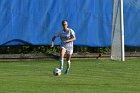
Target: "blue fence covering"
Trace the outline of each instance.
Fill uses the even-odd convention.
[[[61,23],[62,19],[67,19],[69,22],[69,27],[75,30],[76,35],[77,39],[74,44],[76,45],[93,46],[93,47],[110,46],[111,44],[111,40],[112,18],[112,14],[113,0],[0,0],[0,45],[2,46],[13,45],[22,45],[26,44],[35,45],[50,45],[52,36],[56,34],[57,32],[62,30]],[[140,21],[140,16],[139,7],[137,6],[135,7],[130,5],[134,5],[132,3],[128,4],[128,2],[124,2],[125,22],[125,45],[132,46],[140,46],[140,25],[139,27]],[[60,41],[58,38],[55,43],[58,45]],[[136,0],[136,3],[140,4],[140,0]]]

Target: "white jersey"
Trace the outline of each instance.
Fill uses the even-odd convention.
[[[62,30],[62,32],[60,32],[55,36],[60,37],[61,41],[60,47],[62,48],[63,46],[66,50],[70,51],[73,50],[73,41],[68,43],[64,42],[67,40],[72,39],[70,38],[75,37],[75,32],[71,29],[69,27],[67,31]]]

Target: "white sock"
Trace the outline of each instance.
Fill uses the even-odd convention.
[[[60,69],[63,69],[64,59],[65,58],[60,58]]]
[[[67,63],[67,70],[71,69],[70,68],[70,66],[71,62],[69,60]]]

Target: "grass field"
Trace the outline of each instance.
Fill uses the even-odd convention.
[[[136,58],[138,59],[129,59],[125,62],[120,62],[108,60],[74,60],[72,64],[71,70],[69,75],[66,75],[62,74],[62,76],[57,77],[52,74],[54,68],[58,67],[58,62],[56,61],[34,61],[6,62],[0,62],[0,93],[140,93],[140,59]]]

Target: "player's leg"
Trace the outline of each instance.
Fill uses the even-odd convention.
[[[66,49],[62,47],[60,51],[60,69],[63,70],[64,58],[66,50]]]
[[[71,61],[72,52],[68,52],[67,50],[68,53],[66,55],[67,67],[66,72],[65,70],[65,74],[69,74],[68,73],[70,69]]]

